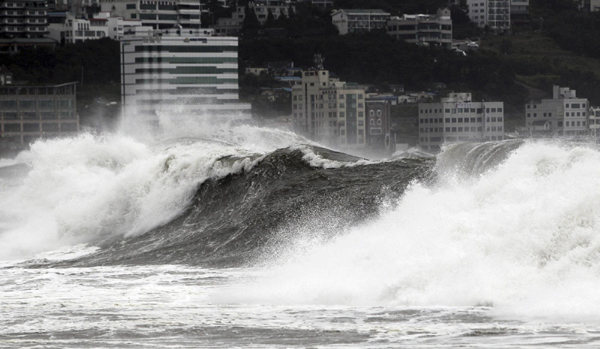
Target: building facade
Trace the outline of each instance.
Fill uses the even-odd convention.
[[[514,24],[522,23],[526,23],[530,21],[529,8],[529,0],[511,0],[510,7],[510,13],[511,23]]]
[[[172,29],[175,25],[179,25],[183,28],[199,29],[201,24],[200,17],[200,2],[195,0],[172,0],[168,1],[148,0],[101,0],[100,4],[102,12],[110,12],[112,17],[120,17],[126,20],[141,20],[143,26],[149,26],[155,29]]]
[[[469,12],[468,14],[472,22],[477,24],[481,28],[487,27],[494,32],[505,32],[510,30],[511,18],[511,7],[514,2],[515,6],[515,10],[519,8],[519,1],[511,0],[466,0],[469,7]]]
[[[366,133],[365,94],[364,90],[358,89],[355,84],[350,84],[334,79],[330,79],[329,71],[322,69],[311,69],[302,72],[302,84],[292,86],[292,112],[295,131],[319,142],[326,144],[348,148],[364,148],[366,144]]]
[[[404,40],[410,43],[416,43],[437,45],[448,48],[452,47],[452,21],[450,15],[450,9],[439,9],[436,15],[425,15],[421,14],[415,15],[404,15],[401,17],[393,17],[387,21],[387,33],[399,40]]]
[[[54,47],[56,42],[46,37],[48,33],[48,6],[44,0],[36,0],[18,1],[0,1],[0,53],[17,53],[21,48],[38,47],[45,46]]]
[[[337,27],[340,35],[345,35],[349,33],[361,33],[368,32],[374,29],[384,28],[386,27],[386,23],[390,16],[390,14],[378,9],[341,9],[339,10],[333,11],[331,15],[333,24]]]
[[[375,150],[392,150],[393,144],[394,142],[391,137],[391,102],[388,100],[373,98],[367,98],[366,103],[366,141],[370,149]]]
[[[33,141],[40,138],[49,138],[73,135],[79,131],[79,118],[76,112],[76,82],[56,85],[14,85],[8,84],[0,86],[0,149],[11,149],[16,150],[25,148]]]
[[[234,37],[213,37],[210,30],[197,30],[180,28],[160,31],[146,31],[144,27],[135,27],[121,40],[121,63],[122,103],[125,115],[132,113],[144,115],[151,121],[156,121],[161,110],[195,115],[210,116],[224,115],[245,119],[250,118],[250,105],[239,103],[238,65],[238,39]]]
[[[442,98],[440,103],[419,103],[419,143],[422,148],[428,150],[439,150],[443,144],[455,142],[472,142],[495,141],[504,140],[504,109],[503,102],[473,102],[470,93],[450,93],[447,98]]]
[[[544,99],[537,101],[533,100],[526,104],[526,132],[531,136],[535,134],[539,127],[540,123],[535,121],[547,121],[549,129],[547,135],[579,135],[586,134],[588,130],[588,113],[589,103],[586,98],[577,98],[575,90],[571,90],[567,87],[553,86],[553,99]]]

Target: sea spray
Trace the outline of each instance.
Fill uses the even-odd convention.
[[[600,153],[591,147],[550,142],[532,142],[516,147],[508,146],[503,161],[483,172],[477,170],[470,176],[463,173],[452,181],[439,181],[437,185],[413,184],[396,205],[376,219],[354,227],[330,241],[314,243],[311,248],[303,247],[297,255],[273,261],[262,277],[214,296],[218,301],[290,304],[396,305],[407,306],[492,306],[498,314],[518,314],[525,317],[566,318],[588,320],[600,311],[600,224]]]

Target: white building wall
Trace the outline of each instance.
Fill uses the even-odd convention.
[[[468,14],[472,22],[477,24],[479,27],[483,28],[487,26],[492,30],[498,32],[506,31],[510,29],[510,22],[511,0],[466,0],[469,7],[469,12]]]
[[[441,103],[419,103],[419,143],[422,148],[429,150],[439,150],[443,144],[457,142],[472,142],[499,141],[504,139],[504,107],[503,102],[472,102],[469,94],[456,94],[443,99]]]
[[[250,105],[239,103],[238,64],[238,39],[234,37],[215,37],[210,30],[177,29],[162,31],[154,31],[144,34],[144,27],[132,28],[134,35],[125,35],[121,43],[122,102],[125,114],[136,113],[144,115],[151,121],[157,120],[157,112],[166,111],[207,116],[225,115],[240,118],[250,118]],[[139,28],[141,33],[135,34]]]

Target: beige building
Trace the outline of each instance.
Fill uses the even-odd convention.
[[[310,69],[302,72],[302,83],[292,87],[292,112],[295,131],[310,138],[328,145],[352,148],[364,148],[366,144],[365,91],[357,88],[355,84],[346,83],[329,77],[329,71],[322,69]]]
[[[419,143],[422,148],[428,150],[439,150],[444,143],[461,142],[499,141],[504,139],[504,107],[503,102],[474,102],[470,93],[450,93],[447,98],[442,98],[440,103],[419,103]]]

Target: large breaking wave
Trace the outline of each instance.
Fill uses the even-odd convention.
[[[369,161],[320,147],[290,133],[240,125],[215,139],[177,137],[151,145],[122,135],[104,136],[83,135],[78,138],[38,142],[14,163],[4,162],[0,170],[0,259],[27,259],[41,252],[82,243],[99,247],[61,265],[152,264],[180,263],[220,267],[251,265],[262,267],[260,277],[214,296],[216,301],[349,304],[392,304],[414,306],[492,306],[498,311],[527,314],[592,317],[600,310],[600,237],[600,153],[595,146],[554,141],[458,144],[447,147],[436,159],[410,154],[380,161]],[[29,265],[61,264],[51,260],[29,259]]]

